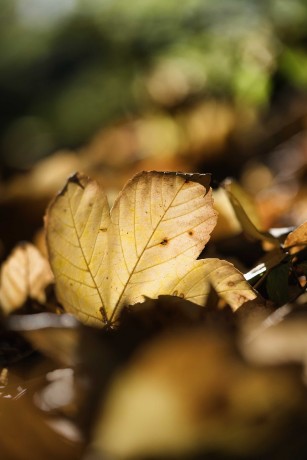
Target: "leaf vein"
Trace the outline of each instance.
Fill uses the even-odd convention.
[[[98,287],[95,279],[92,272],[91,271],[90,267],[87,262],[84,251],[83,250],[80,239],[79,239],[77,231],[76,230],[76,235],[77,235],[81,251],[82,255],[88,271],[91,277],[95,287],[97,290],[101,303],[101,307],[104,308],[104,305],[102,297],[100,291]],[[68,198],[69,206],[74,226],[75,224],[75,222],[70,199],[68,195]]]
[[[155,232],[159,226],[166,212],[166,210],[164,210],[164,214],[162,215],[153,229],[150,236],[134,266],[131,271],[128,270],[129,275],[127,280],[121,293],[114,308],[110,318],[111,322],[116,312],[118,306],[122,298],[131,278],[136,271],[136,268],[140,262],[144,253],[146,250],[148,245],[153,237],[153,236]],[[168,209],[172,204],[182,189],[185,183],[186,182],[183,182],[177,191],[169,204]],[[163,188],[163,184],[161,188],[162,190]],[[122,249],[122,244],[121,247]],[[126,266],[127,268],[127,263]]]
[[[53,246],[53,251],[61,258],[71,265],[73,267],[83,272],[88,272],[88,270],[81,267],[75,264],[69,259],[66,257],[59,251],[54,247]]]
[[[192,212],[190,208],[187,212],[186,212],[182,214],[173,216],[163,219],[163,221],[169,221],[169,220],[181,218],[187,215],[191,215],[192,216],[197,211],[202,208],[204,208],[204,206],[202,203],[199,207],[195,208],[193,208]],[[190,202],[188,201],[186,201],[185,204],[188,203],[190,207]],[[208,216],[208,218],[204,220],[204,221],[210,218]],[[176,206],[174,206],[173,208],[174,210]]]

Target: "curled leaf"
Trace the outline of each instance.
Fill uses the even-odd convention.
[[[237,218],[241,226],[243,231],[252,238],[256,240],[266,241],[270,242],[274,246],[279,246],[279,242],[277,238],[276,238],[268,232],[260,230],[258,227],[260,223],[255,207],[252,202],[248,199],[246,195],[239,185],[233,181],[229,179],[224,182],[224,187],[234,211]]]
[[[305,222],[298,227],[290,233],[287,237],[284,242],[284,246],[285,248],[294,249],[295,253],[298,250],[293,247],[297,246],[301,247],[307,245],[307,222]]]
[[[28,298],[35,300],[42,304],[46,301],[45,293],[45,289],[53,280],[53,276],[47,261],[33,245],[29,243],[25,243],[16,247],[1,268],[0,281],[0,305],[3,312],[8,314],[22,306]]]

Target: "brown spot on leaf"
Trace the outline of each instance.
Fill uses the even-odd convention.
[[[194,232],[191,230],[187,233],[191,236],[193,236]]]
[[[108,229],[104,227],[99,230],[102,232],[106,232],[107,230]]]
[[[163,246],[167,245],[167,244],[169,240],[166,238],[164,238],[160,243],[160,245],[164,245]]]
[[[232,287],[236,284],[234,282],[230,281],[226,284],[228,284],[228,287]]]

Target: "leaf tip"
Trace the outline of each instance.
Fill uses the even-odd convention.
[[[70,184],[75,184],[81,188],[84,189],[89,181],[90,181],[89,177],[84,174],[85,173],[76,172],[72,174],[68,179],[62,190],[60,191],[58,195],[64,195],[67,189]]]

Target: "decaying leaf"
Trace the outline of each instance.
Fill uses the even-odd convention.
[[[66,186],[50,205],[45,219],[50,263],[55,275],[57,296],[66,310],[75,314],[84,322],[97,325],[110,324],[116,320],[121,309],[125,305],[144,301],[145,296],[155,298],[160,295],[178,295],[203,306],[211,285],[235,310],[247,300],[255,299],[255,294],[243,277],[230,263],[216,259],[196,260],[209,239],[217,219],[213,206],[209,175],[154,172],[142,172],[129,181],[116,200],[110,214],[107,198],[96,182],[78,174],[70,178]]]
[[[22,306],[28,298],[35,300],[42,304],[46,301],[45,293],[45,289],[53,280],[53,275],[47,261],[33,245],[29,243],[24,243],[16,247],[1,268],[0,279],[0,307],[5,314],[8,314]]]

